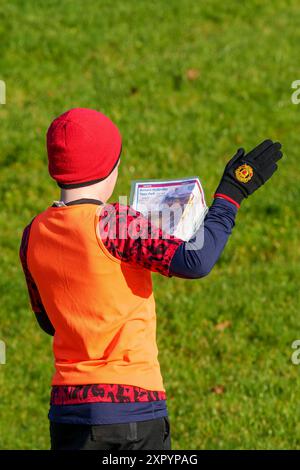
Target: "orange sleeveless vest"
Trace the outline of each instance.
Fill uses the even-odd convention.
[[[27,255],[28,267],[37,286],[45,309],[55,329],[53,345],[56,371],[51,385],[75,385],[97,383],[121,384],[138,386],[149,390],[164,391],[157,355],[156,336],[156,317],[150,270],[134,267],[115,258],[108,252],[95,231],[101,208],[92,204],[80,204],[66,207],[51,207],[36,217],[31,226]]]

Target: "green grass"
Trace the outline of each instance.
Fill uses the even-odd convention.
[[[300,251],[299,246],[300,210],[299,131],[300,107],[291,103],[291,82],[299,78],[300,30],[300,9],[298,0],[251,1],[241,2],[237,0],[197,2],[192,0],[108,1],[13,0],[0,5],[0,79],[6,80],[8,104],[0,106],[1,213],[0,338],[7,343],[7,364],[0,367],[0,449],[43,449],[49,447],[47,415],[52,367],[51,340],[39,330],[29,309],[26,290],[18,259],[18,248],[22,229],[38,211],[44,210],[58,195],[57,188],[47,175],[44,134],[52,118],[70,107],[82,106],[100,109],[117,122],[123,134],[124,148],[119,183],[114,197],[129,193],[131,179],[184,176],[194,174],[200,175],[209,202],[228,158],[242,145],[249,149],[264,138],[280,139],[286,156],[271,182],[242,205],[232,237],[218,264],[207,278],[192,282],[155,276],[160,359],[169,399],[174,449],[245,449],[298,448],[300,444],[298,392],[300,384],[300,369],[291,363],[291,343],[300,337],[299,314]],[[187,78],[188,69],[198,69],[199,75],[194,81]],[[215,326],[225,320],[232,324],[223,331],[216,330]],[[225,387],[222,395],[211,392],[218,385]]]

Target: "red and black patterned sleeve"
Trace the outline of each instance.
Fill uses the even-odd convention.
[[[103,209],[99,218],[98,233],[107,250],[116,258],[122,261],[151,270],[166,276],[171,276],[170,269],[171,261],[178,247],[179,247],[184,241],[166,233],[154,225],[144,216],[130,207],[117,203],[113,204],[107,204]]]
[[[49,319],[44,307],[37,287],[29,270],[27,262],[27,252],[30,232],[31,224],[30,224],[24,229],[19,252],[20,259],[25,277],[30,301],[33,312],[34,312],[39,325],[43,331],[52,336],[53,336],[55,331],[53,326]]]

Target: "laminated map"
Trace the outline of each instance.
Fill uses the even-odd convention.
[[[151,223],[157,226],[167,233],[187,241],[191,240],[193,236],[201,225],[207,212],[204,192],[200,181],[198,177],[189,177],[187,178],[168,180],[138,180],[132,181],[131,187],[130,204],[135,210],[140,212],[145,216],[151,219]]]

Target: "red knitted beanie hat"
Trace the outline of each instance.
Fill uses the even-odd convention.
[[[47,148],[48,154],[49,172],[52,178],[55,179],[59,186],[63,188],[72,188],[89,185],[105,179],[113,170],[119,161],[122,145],[122,140],[119,130],[111,120],[103,114],[95,110],[83,108],[74,108],[61,115],[52,122],[47,132]]]

